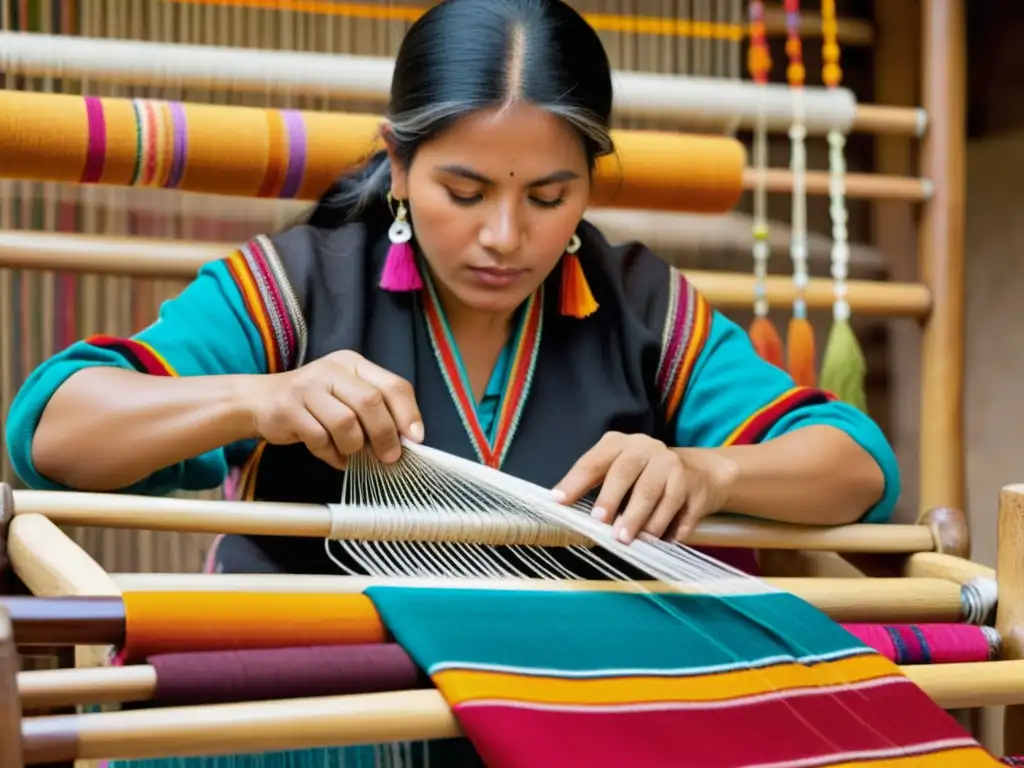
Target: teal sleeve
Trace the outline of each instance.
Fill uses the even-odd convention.
[[[863,518],[862,522],[881,523],[889,521],[900,494],[900,476],[895,454],[881,430],[872,419],[857,409],[820,390],[796,386],[788,374],[758,356],[744,331],[736,323],[713,311],[705,343],[692,369],[675,422],[675,435],[678,446],[713,447],[764,442],[801,428],[813,425],[828,425],[844,431],[875,459],[885,478],[885,488],[882,496]]]
[[[31,450],[35,430],[50,398],[71,375],[88,367],[107,366],[134,370],[151,375],[180,376],[266,373],[268,353],[258,326],[254,321],[227,260],[205,264],[194,281],[178,296],[162,304],[157,321],[129,339],[97,336],[77,342],[35,368],[22,386],[11,405],[6,424],[6,442],[15,471],[30,488],[50,490],[71,490],[42,476],[33,465]],[[245,448],[241,444],[218,449],[163,469],[121,492],[154,495],[180,490],[216,489],[227,475],[229,460]],[[116,439],[116,435],[99,435],[96,439]]]

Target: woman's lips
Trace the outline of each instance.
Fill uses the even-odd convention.
[[[500,268],[474,268],[470,267],[470,272],[474,276],[475,280],[484,286],[491,288],[505,288],[511,286],[524,274],[525,270],[520,269]]]

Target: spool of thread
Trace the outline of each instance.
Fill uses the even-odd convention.
[[[993,628],[959,624],[865,624],[856,623],[842,625],[845,629],[864,643],[895,663],[901,665],[984,662],[991,660],[999,650],[999,635]]]

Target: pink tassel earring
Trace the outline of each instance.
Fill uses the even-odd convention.
[[[387,291],[402,292],[417,291],[424,287],[416,262],[415,254],[410,243],[412,239],[412,228],[407,219],[407,210],[403,201],[398,201],[395,217],[388,234],[391,244],[387,254],[379,286]],[[390,192],[388,198],[390,203],[391,199]]]

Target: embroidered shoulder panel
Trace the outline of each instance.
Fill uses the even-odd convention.
[[[696,362],[703,350],[710,332],[712,313],[710,305],[678,269],[671,267],[669,271],[669,298],[664,324],[657,382],[666,419],[669,423],[676,418]]]
[[[263,342],[270,374],[295,369],[305,362],[308,339],[307,326],[297,297],[284,268],[279,253],[270,239],[265,236],[258,236],[231,255],[226,261],[244,299],[250,318],[258,330]]]

